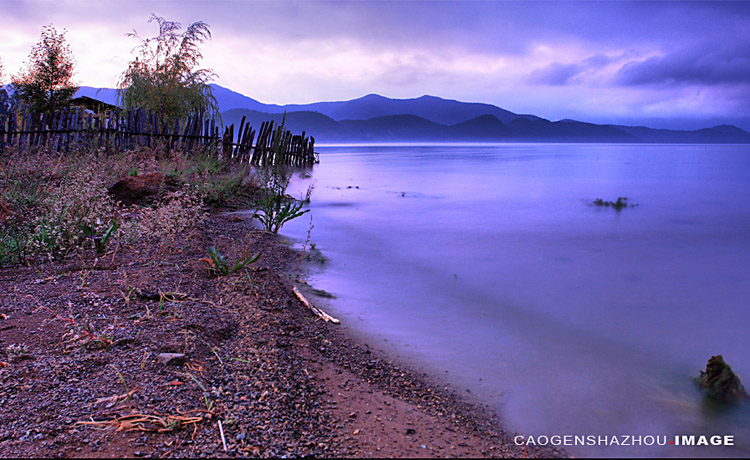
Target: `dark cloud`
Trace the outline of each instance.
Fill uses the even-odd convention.
[[[628,48],[656,45],[660,47],[691,43],[698,37],[711,40],[732,35],[745,28],[750,20],[750,1],[727,5],[713,2],[608,2],[418,1],[259,1],[213,1],[210,7],[203,1],[149,3],[149,8],[187,22],[199,19],[208,21],[218,34],[240,34],[277,40],[322,39],[348,39],[374,48],[453,47],[488,53],[523,54],[540,42],[594,43],[601,48]]]
[[[670,52],[663,56],[650,58],[640,62],[630,62],[621,68],[616,77],[616,82],[623,85],[664,85],[682,84],[699,85],[750,84],[750,41],[743,41],[734,43],[723,43],[707,44],[687,50],[680,49]]]
[[[536,69],[529,74],[527,78],[528,82],[532,83],[556,86],[561,86],[570,83],[571,79],[581,73],[585,68],[579,64],[563,64],[556,62],[542,68]]]

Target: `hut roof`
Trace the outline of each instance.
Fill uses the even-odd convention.
[[[113,110],[117,109],[117,106],[86,96],[80,96],[70,100],[71,106],[82,107],[94,111],[106,111]]]

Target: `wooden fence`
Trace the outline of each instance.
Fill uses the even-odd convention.
[[[318,162],[318,157],[314,150],[314,138],[305,134],[295,135],[270,121],[264,122],[256,132],[243,118],[235,134],[235,125],[225,127],[222,136],[217,121],[199,115],[182,120],[175,120],[173,127],[163,123],[155,113],[141,109],[127,111],[117,110],[98,115],[80,108],[67,108],[53,115],[24,112],[0,113],[0,155],[11,147],[23,150],[34,148],[43,148],[62,153],[77,149],[94,148],[117,152],[142,147],[162,147],[190,152],[195,151],[209,152],[224,158],[257,165],[274,164],[305,167]]]

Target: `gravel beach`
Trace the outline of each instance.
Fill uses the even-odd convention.
[[[245,217],[215,213],[199,227],[187,233],[169,247],[144,242],[134,246],[114,246],[103,256],[92,251],[54,262],[11,267],[0,271],[0,457],[529,457],[565,455],[556,450],[532,450],[517,446],[490,410],[371,349],[348,334],[346,326],[327,323],[316,316],[295,297],[292,287],[296,285],[314,305],[317,299],[306,284],[294,281],[301,254],[285,245],[280,237],[255,229]],[[216,247],[231,261],[249,252],[262,254],[257,263],[227,277],[212,276],[203,261],[210,246]]]

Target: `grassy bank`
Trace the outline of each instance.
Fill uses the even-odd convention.
[[[85,151],[63,156],[40,150],[32,152],[11,152],[0,158],[0,266],[64,258],[94,247],[95,238],[103,236],[116,222],[118,227],[111,237],[112,244],[130,244],[148,241],[165,246],[173,245],[175,236],[201,223],[208,207],[247,205],[258,188],[247,167],[228,163],[208,155],[190,155],[180,152],[143,149],[114,155],[101,151]],[[108,194],[107,188],[122,178],[149,174],[157,173],[172,185],[167,192],[158,193],[143,206],[125,207]]]

